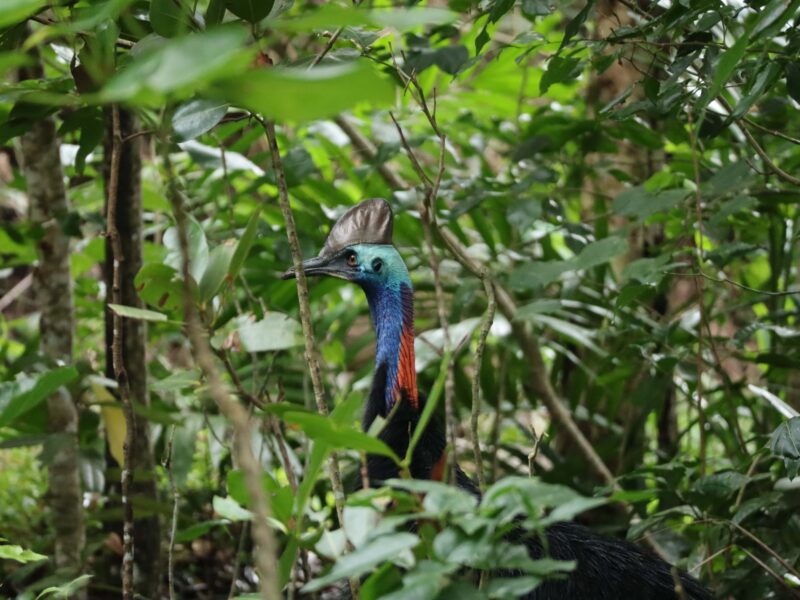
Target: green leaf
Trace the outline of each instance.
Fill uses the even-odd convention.
[[[235,281],[251,249],[256,237],[261,213],[262,205],[259,205],[253,213],[248,221],[247,225],[237,244],[232,258],[231,258],[228,276],[231,281]]]
[[[228,522],[222,518],[194,524],[189,527],[178,532],[175,537],[175,541],[178,543],[184,543],[192,541],[208,533],[212,529],[217,526],[226,524]]]
[[[545,94],[552,85],[559,83],[566,83],[577,78],[581,71],[579,59],[571,58],[565,58],[555,55],[549,60],[547,68],[540,81],[540,93]]]
[[[381,440],[351,427],[338,425],[325,416],[307,412],[286,412],[282,418],[287,422],[299,426],[310,438],[316,441],[321,441],[332,447],[337,448],[357,450],[388,457],[399,463],[399,457]]]
[[[396,533],[391,535],[382,536],[368,543],[351,553],[341,558],[325,576],[314,579],[303,587],[301,591],[305,593],[315,592],[341,579],[352,577],[358,577],[385,561],[398,558],[399,554],[415,547],[419,541],[418,536],[408,533]]]
[[[644,219],[658,212],[668,210],[674,207],[688,196],[688,191],[681,189],[672,189],[652,192],[648,191],[641,185],[628,189],[619,194],[614,200],[612,206],[613,211],[620,215]]]
[[[741,473],[733,471],[727,471],[712,474],[701,478],[695,482],[692,488],[694,492],[721,500],[731,496],[749,481],[749,477]]]
[[[139,297],[146,303],[169,312],[177,310],[182,304],[183,286],[177,278],[177,271],[171,267],[160,263],[147,263],[141,268],[134,281]]]
[[[530,262],[516,268],[511,274],[511,279],[514,286],[522,289],[545,286],[556,280],[563,274],[570,271],[587,269],[599,266],[628,251],[628,243],[626,239],[616,236],[611,236],[606,238],[593,242],[584,247],[578,255],[568,260],[539,262]]]
[[[116,314],[123,317],[139,320],[158,322],[168,321],[167,316],[161,313],[155,311],[128,306],[115,304],[108,304],[109,308]]]
[[[191,276],[195,282],[199,282],[208,265],[209,253],[207,241],[202,227],[194,218],[190,218],[188,224],[188,252],[190,265],[189,270]],[[169,250],[163,262],[179,273],[182,271],[182,261],[181,252],[177,229],[172,227],[165,232],[163,240],[164,246]]]
[[[559,52],[570,42],[572,38],[580,32],[580,29],[587,18],[594,5],[596,0],[588,0],[586,4],[572,20],[566,25],[563,39],[559,48]]]
[[[718,59],[715,64],[714,75],[710,86],[701,96],[698,102],[698,109],[703,109],[714,99],[719,95],[741,61],[748,47],[750,37],[748,32],[744,32],[736,41],[733,46],[724,52]]]
[[[234,243],[231,241],[219,245],[210,252],[207,266],[203,274],[199,283],[199,292],[201,302],[207,302],[213,298],[219,291],[227,277],[229,272],[231,262],[235,251]]]
[[[190,10],[183,0],[151,0],[149,10],[149,19],[154,31],[163,37],[170,38],[184,33],[190,29],[192,22],[190,14]]]
[[[29,55],[19,52],[7,52],[3,53],[0,53],[0,77],[3,77],[7,72],[17,68],[31,64],[33,60]]]
[[[790,478],[798,477],[800,466],[800,417],[793,417],[781,424],[773,433],[770,439],[770,449],[773,454],[783,458]]]
[[[298,322],[284,314],[275,312],[266,313],[262,320],[246,324],[239,327],[238,332],[239,338],[243,348],[248,352],[259,352],[276,351],[302,345],[303,341],[300,334],[300,326]]]
[[[177,109],[172,118],[172,126],[178,140],[185,141],[195,138],[209,131],[219,123],[226,114],[228,105],[219,101],[211,100],[196,99],[183,104]]]
[[[169,40],[153,40],[104,86],[99,95],[99,99],[104,102],[127,102],[151,106],[157,106],[163,103],[168,96],[180,96],[193,94],[206,85],[215,80],[245,69],[250,63],[250,52],[241,49],[247,35],[243,29],[226,26],[222,26],[214,29]]]
[[[45,589],[36,597],[36,600],[53,597],[67,600],[76,596],[80,590],[87,586],[93,576],[88,574],[80,576],[73,580],[61,586],[52,586]]]
[[[16,545],[0,545],[0,560],[13,560],[17,562],[24,563],[38,561],[47,559],[47,556],[29,550]]]
[[[749,110],[762,96],[768,88],[771,88],[781,73],[781,65],[776,61],[770,61],[765,68],[761,68],[756,71],[755,80],[746,95],[742,97],[736,105],[731,115],[732,119],[737,120],[744,116]]]
[[[212,503],[214,511],[221,516],[231,521],[237,521],[250,520],[253,516],[252,512],[244,508],[235,500],[231,496],[226,497],[214,496]]]
[[[9,425],[54,393],[61,387],[75,380],[78,376],[78,370],[73,366],[55,368],[36,377],[0,384],[0,428]]]
[[[800,103],[800,62],[794,61],[796,62],[787,62],[785,66],[786,84],[787,90],[792,99]]]
[[[226,0],[226,6],[229,11],[238,17],[250,23],[257,23],[266,17],[271,11],[274,4],[274,0]]]
[[[42,9],[48,4],[48,0],[3,0],[0,4],[0,29],[2,29],[20,22],[35,14]]]
[[[276,68],[251,72],[230,78],[214,86],[212,92],[215,96],[280,121],[305,122],[334,116],[361,102],[369,102],[379,106],[390,104],[394,99],[394,85],[365,60],[359,60],[354,62],[332,66],[318,66],[311,70],[303,68]]]
[[[295,32],[308,32],[316,30],[367,26],[379,28],[393,28],[402,32],[416,27],[442,25],[453,22],[458,18],[458,14],[442,8],[426,7],[379,9],[370,10],[327,3],[314,10],[307,10],[297,17],[285,19],[270,19],[269,25],[272,29]]]
[[[226,9],[226,0],[210,0],[205,15],[205,22],[207,27],[222,23]]]

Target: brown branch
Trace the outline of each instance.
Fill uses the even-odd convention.
[[[496,312],[496,300],[493,287],[488,277],[484,276],[483,283],[488,303],[481,325],[473,363],[472,390],[471,431],[474,457],[479,485],[482,490],[486,488],[486,481],[483,469],[483,464],[478,431],[478,422],[481,408],[480,387],[480,375],[486,342],[493,323]]]
[[[747,127],[737,122],[739,128],[745,137],[748,143],[759,156],[768,168],[783,180],[796,186],[800,186],[800,179],[795,177],[784,171],[774,163],[770,157],[766,152],[759,144]],[[716,98],[729,114],[729,116],[734,111],[725,98],[720,95]]]
[[[172,426],[162,462],[162,466],[167,471],[169,485],[172,496],[173,504],[173,508],[171,520],[170,535],[168,545],[168,591],[170,600],[175,600],[174,569],[174,548],[177,529],[179,502],[180,496],[175,482],[172,464],[172,458],[175,426]]]
[[[699,432],[699,450],[700,476],[706,475],[706,448],[707,444],[706,431],[706,417],[703,405],[703,342],[704,337],[703,324],[707,319],[705,307],[704,278],[696,278],[695,282],[700,318],[697,331],[696,376],[695,390]],[[703,226],[699,160],[697,154],[697,142],[695,134],[691,107],[687,111],[690,144],[695,187],[694,198],[695,216],[699,240],[694,240],[698,268],[702,271],[704,260],[704,231]]]
[[[371,162],[375,160],[377,155],[377,150],[373,143],[365,136],[351,123],[343,116],[338,116],[333,120],[347,136],[360,155]],[[393,189],[406,189],[410,185],[386,163],[382,163],[376,166],[377,171],[386,182]]]
[[[280,600],[281,595],[277,587],[276,544],[268,522],[271,510],[270,499],[263,489],[261,468],[252,450],[249,415],[245,409],[230,393],[220,378],[208,340],[205,334],[196,309],[192,293],[187,225],[188,218],[184,209],[182,196],[176,185],[168,150],[164,148],[164,163],[167,176],[167,189],[175,217],[181,256],[181,271],[183,283],[183,305],[187,331],[195,360],[205,376],[210,394],[234,429],[234,443],[233,450],[238,466],[242,469],[253,512],[252,530],[256,548],[254,552],[256,565],[258,569],[261,595],[264,600]]]
[[[133,600],[134,596],[133,568],[134,564],[134,513],[131,495],[133,480],[132,454],[135,432],[135,416],[133,411],[127,375],[123,360],[122,316],[113,311],[112,318],[112,362],[114,373],[118,386],[118,393],[123,406],[126,427],[121,485],[123,522],[122,596],[124,600]],[[117,305],[122,304],[121,266],[125,259],[123,255],[120,236],[117,226],[117,213],[121,148],[120,118],[118,105],[111,106],[112,117],[112,140],[109,175],[107,206],[107,235],[111,244],[113,262],[112,279],[112,302]]]
[[[278,189],[278,200],[286,225],[287,235],[291,250],[296,277],[299,308],[305,343],[305,357],[308,364],[317,408],[320,414],[327,416],[328,411],[317,353],[310,308],[307,279],[302,264],[302,253],[292,210],[290,204],[287,184],[277,141],[274,124],[257,115],[253,115],[263,128],[268,142],[272,164]],[[329,474],[340,524],[344,524],[343,510],[345,498],[342,484],[338,459],[335,453],[331,453],[329,460]],[[350,578],[350,587],[354,598],[358,598],[358,580]]]

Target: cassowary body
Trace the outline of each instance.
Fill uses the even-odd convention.
[[[376,369],[362,427],[367,431],[378,416],[388,420],[378,436],[400,456],[404,456],[424,405],[424,400],[417,388],[414,360],[414,312],[411,280],[405,264],[391,242],[392,211],[384,200],[365,200],[344,214],[333,228],[319,257],[306,261],[304,265],[307,275],[330,275],[357,283],[365,291],[376,332]],[[562,522],[547,528],[547,553],[537,538],[524,539],[532,559],[547,557],[577,562],[577,568],[565,579],[546,581],[527,596],[531,600],[711,600],[711,593],[685,573],[676,571],[666,562],[625,541],[599,536],[573,522]],[[442,480],[447,461],[445,432],[440,421],[431,419],[415,449],[410,468],[413,478]],[[398,466],[388,457],[367,456],[367,470],[370,481],[377,484],[399,476]],[[460,468],[456,466],[456,485],[478,496],[479,491],[473,482]],[[683,590],[682,597],[676,593],[676,576]],[[284,277],[291,277],[294,273],[291,269]]]

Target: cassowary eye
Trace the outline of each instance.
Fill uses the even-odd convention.
[[[347,264],[351,267],[355,267],[358,265],[358,261],[357,257],[355,253],[352,252],[347,254],[346,259]]]
[[[379,273],[382,267],[383,263],[381,259],[377,258],[373,260],[372,265],[373,270],[375,273]]]

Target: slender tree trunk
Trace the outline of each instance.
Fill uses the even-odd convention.
[[[61,225],[69,210],[60,158],[60,146],[54,120],[49,117],[38,121],[21,138],[21,152],[32,221],[42,227],[43,235],[37,244],[38,265],[34,274],[34,291],[40,314],[40,350],[46,358],[58,364],[71,364],[74,326],[72,280],[70,269],[70,242]],[[85,537],[82,506],[82,493],[79,466],[78,411],[68,391],[62,388],[47,400],[49,429],[57,448],[48,467],[49,479],[48,504],[55,533],[55,566],[75,576],[81,571]],[[42,77],[41,66],[37,66],[21,71],[21,79]]]
[[[141,150],[138,136],[124,142],[121,147],[117,207],[117,225],[124,259],[119,266],[121,270],[121,294],[122,304],[135,307],[143,307],[134,285],[134,279],[143,263],[142,250]],[[158,514],[134,519],[134,557],[137,575],[137,591],[150,598],[157,597],[161,577],[160,550],[160,525]],[[134,405],[149,406],[147,390],[146,325],[143,321],[123,318],[122,337],[122,350],[124,367],[127,375],[131,399]],[[154,475],[154,459],[151,447],[149,425],[145,418],[136,418],[132,456],[134,479],[132,488],[134,507],[145,503],[153,505],[157,499],[157,490]],[[106,309],[106,376],[114,378],[111,351],[113,332],[111,312]],[[119,108],[121,138],[126,139],[137,130],[137,120],[132,112]],[[107,290],[112,290],[113,256],[109,241],[107,237],[104,274]],[[111,128],[109,111],[105,147],[104,184],[108,188],[111,148]],[[118,489],[118,478],[108,478],[109,484]]]

